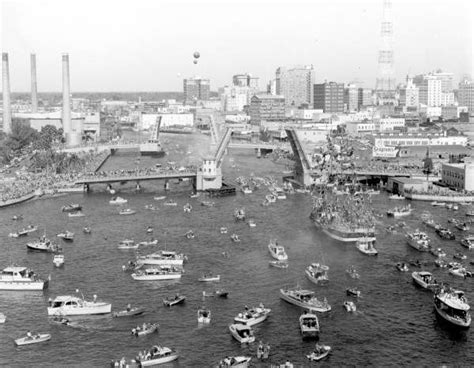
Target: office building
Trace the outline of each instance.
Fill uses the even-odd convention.
[[[453,189],[459,190],[472,191],[474,190],[474,163],[451,163],[449,164],[442,164],[441,181],[446,185]]]
[[[276,71],[276,94],[284,97],[287,105],[299,107],[300,106],[305,105],[309,107],[313,105],[313,86],[315,78],[314,69],[312,65],[308,65],[306,66],[296,66],[292,68],[279,67]]]
[[[344,86],[342,83],[330,82],[326,82],[321,84],[314,84],[314,109],[322,109],[326,113],[344,113]]]
[[[258,77],[254,77],[250,74],[248,73],[244,73],[246,74],[238,74],[233,76],[233,84],[234,86],[243,87],[248,87],[254,89],[256,90],[254,91],[258,91],[259,85],[259,79]]]
[[[471,115],[474,115],[474,82],[471,80],[466,79],[459,83],[458,96],[458,102],[459,106],[463,106],[467,107],[468,110]]]
[[[344,90],[344,101],[345,111],[348,112],[353,112],[358,110],[358,90],[355,84],[348,84]]]
[[[285,118],[285,98],[282,96],[266,94],[260,94],[252,96],[249,108],[250,121],[252,125],[260,125],[264,121],[283,121]]]
[[[199,77],[198,76],[186,79],[183,80],[183,86],[184,98],[185,102],[192,102],[198,100],[209,100],[210,96],[210,80]]]
[[[363,88],[358,88],[358,110],[360,110],[366,107],[372,106],[373,104],[372,90],[371,89]]]
[[[417,86],[413,83],[413,79],[407,75],[407,82],[405,86],[400,89],[400,93],[399,102],[400,106],[402,106],[418,108],[419,104],[419,90]]]

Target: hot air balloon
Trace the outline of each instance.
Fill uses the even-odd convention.
[[[198,59],[200,57],[200,53],[196,51],[196,53],[195,51],[193,55],[194,57],[194,58]]]
[[[196,59],[192,61],[194,62],[192,63],[197,64],[198,62],[198,60]]]

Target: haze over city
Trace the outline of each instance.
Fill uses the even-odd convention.
[[[71,88],[73,92],[86,91],[182,91],[182,79],[196,74],[211,79],[211,90],[230,83],[233,74],[247,72],[260,78],[262,88],[274,77],[277,66],[313,64],[317,82],[330,81],[355,81],[368,88],[374,88],[377,71],[377,55],[380,43],[380,24],[382,16],[382,1],[368,0],[354,2],[341,0],[329,1],[207,1],[203,2],[181,1],[59,1],[55,0],[37,1],[2,1],[1,8],[1,49],[10,54],[11,91],[28,91],[30,87],[29,56],[31,52],[37,53],[38,91],[61,91],[61,53],[69,52],[71,63]],[[472,7],[468,0],[440,1],[415,0],[393,2],[394,43],[394,69],[397,82],[403,82],[407,73],[415,74],[441,69],[453,72],[456,83],[464,74],[472,74]],[[193,51],[202,53],[198,64],[193,64]]]

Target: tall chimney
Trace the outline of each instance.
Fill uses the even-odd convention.
[[[11,104],[10,99],[10,89],[9,72],[9,68],[8,53],[2,53],[2,65],[3,97],[3,130],[6,134],[10,134],[12,131]]]
[[[71,118],[70,95],[70,88],[69,65],[69,58],[68,54],[62,54],[62,69],[63,97],[62,122],[63,128],[66,138],[68,145],[70,142],[70,135],[72,130],[71,123]]]
[[[36,68],[36,54],[31,54],[30,56],[31,70],[31,110],[33,113],[37,113],[38,109],[37,87]]]

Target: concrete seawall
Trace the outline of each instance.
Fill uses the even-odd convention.
[[[2,208],[18,204],[22,203],[31,199],[35,197],[36,196],[35,192],[34,192],[27,194],[18,198],[13,199],[5,201],[0,201],[0,208]]]
[[[464,202],[474,202],[474,196],[448,196],[438,195],[420,194],[406,193],[404,194],[407,199],[413,200],[428,201],[449,202],[453,202],[457,203]]]

